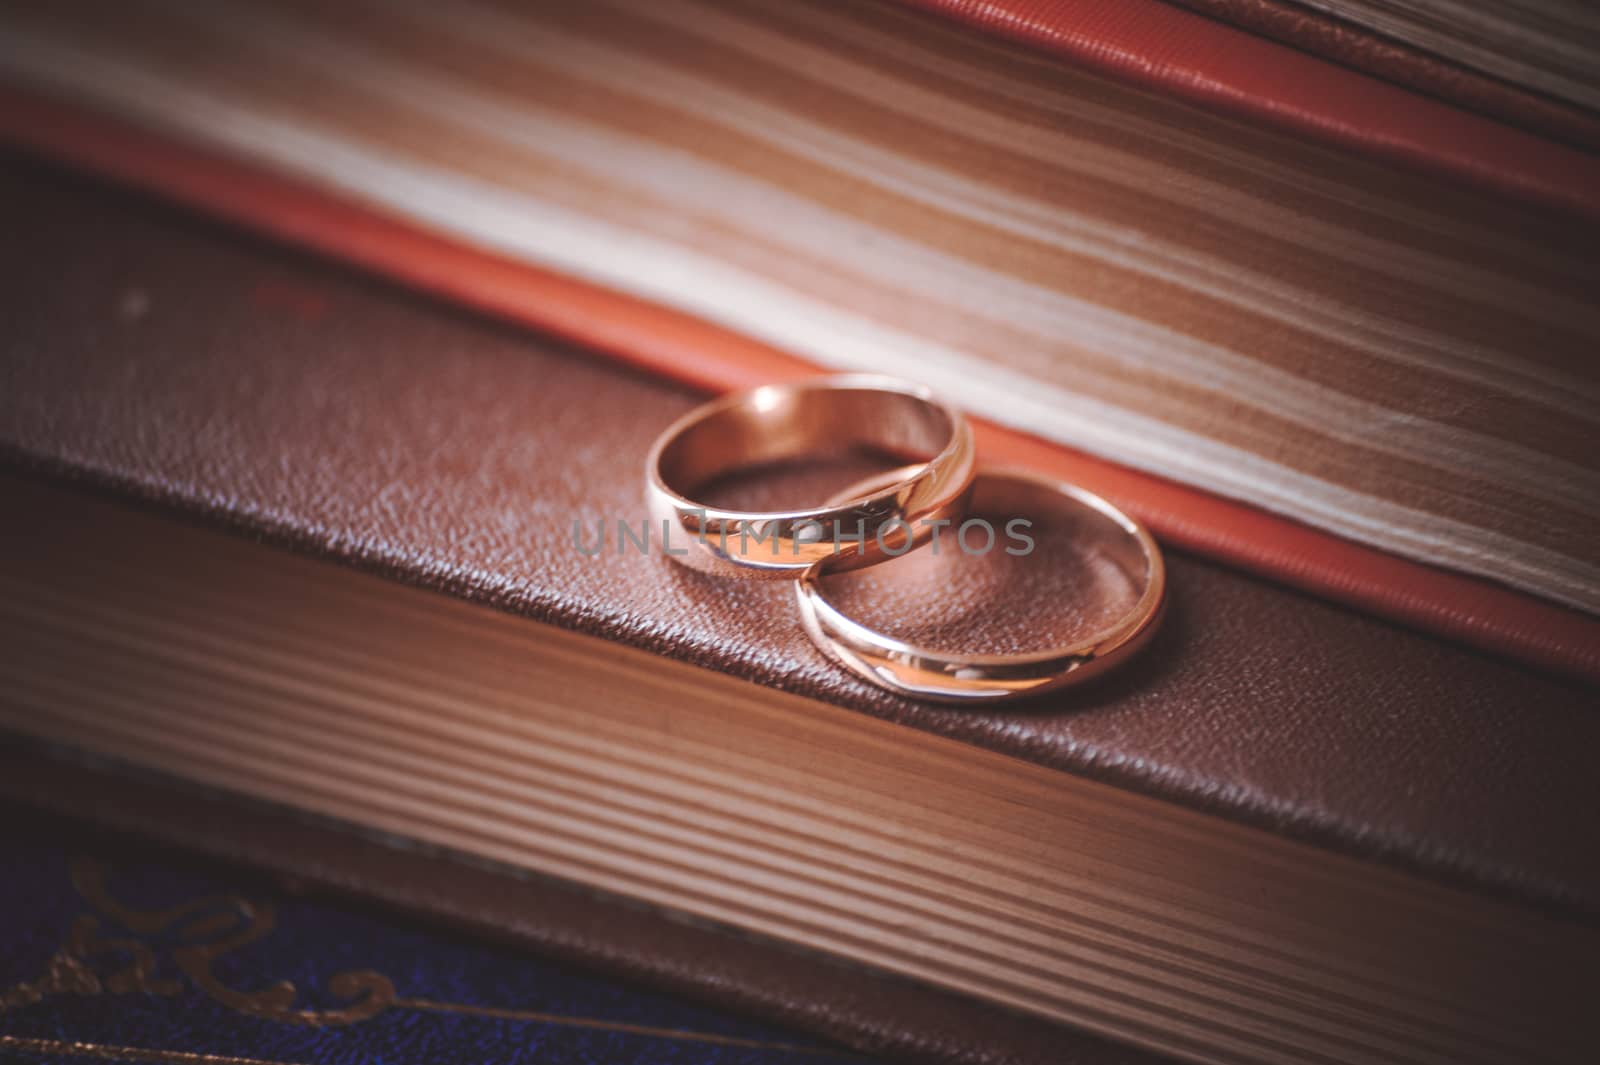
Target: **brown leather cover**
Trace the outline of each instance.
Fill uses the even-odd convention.
[[[1172,3],[1321,57],[1521,128],[1589,150],[1600,150],[1600,117],[1582,108],[1503,81],[1384,36],[1372,30],[1288,0],[1166,0]]]
[[[571,521],[636,515],[643,455],[654,435],[696,400],[689,392],[480,320],[32,164],[14,162],[0,178],[14,220],[0,256],[7,307],[0,403],[0,453],[12,464],[168,506],[259,538],[807,695],[1401,865],[1427,875],[1580,914],[1600,915],[1600,867],[1593,835],[1573,831],[1573,820],[1600,806],[1600,783],[1589,762],[1600,741],[1595,691],[1492,661],[1186,557],[1171,558],[1171,609],[1161,634],[1138,663],[1102,683],[1016,711],[979,713],[907,702],[859,684],[824,661],[798,628],[785,586],[720,582],[632,552],[587,559],[572,547]],[[953,588],[944,608],[957,610],[976,589]]]

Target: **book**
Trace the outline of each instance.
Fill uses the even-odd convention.
[[[1589,531],[1600,504],[1592,453],[1596,159],[1590,154],[1421,98],[1163,4],[1096,5],[1094,19],[1064,27],[961,6],[995,33],[1041,37],[1076,66],[892,5],[685,3],[469,7],[441,14],[417,7],[211,5],[82,15],[31,8],[9,11],[0,68],[34,103],[12,108],[12,134],[539,325],[597,336],[612,349],[702,383],[750,375],[750,350],[767,344],[806,364],[904,372],[957,395],[1014,436],[1063,446],[1156,479],[1118,481],[1157,532],[1324,594],[1474,643],[1593,676],[1600,565]],[[622,296],[602,314],[586,284]],[[320,213],[330,198],[367,212]],[[409,244],[373,220],[403,223]]]
[[[512,950],[446,928],[357,905],[306,884],[210,861],[29,810],[7,809],[0,831],[0,865],[6,900],[0,927],[0,1055],[10,1062],[144,1061],[165,1063],[226,1060],[235,1065],[334,1065],[355,1060],[431,1065],[473,1057],[504,1062],[604,1061],[616,1065],[715,1060],[733,1065],[865,1065],[866,1059],[805,1035],[585,971],[571,963]]]
[[[1530,134],[1591,152],[1600,140],[1600,118],[1592,109],[1501,78],[1341,15],[1338,4],[1287,0],[1159,0],[1155,2],[1054,4],[1044,0],[996,0],[980,7],[953,0],[903,0],[906,4],[980,33],[1006,39],[1137,85],[1360,153],[1492,186],[1555,192],[1538,160],[1504,154],[1506,135]],[[1572,204],[1588,201],[1559,194],[1555,198]],[[1480,44],[1513,43],[1480,38]]]
[[[1179,0],[1187,6],[1207,7],[1226,19],[1234,10],[1246,18],[1253,9],[1278,8],[1283,19],[1317,24],[1321,16],[1445,60],[1484,77],[1568,105],[1573,110],[1593,115],[1600,110],[1600,80],[1594,75],[1600,55],[1600,22],[1591,8],[1576,0],[1545,0],[1516,6],[1437,0],[1397,3],[1386,0],[1276,0],[1272,3],[1224,2]]]
[[[15,164],[2,178],[19,222],[0,259],[13,308],[0,391],[0,445],[7,462],[0,722],[16,737],[187,784],[194,818],[234,819],[193,795],[217,793],[341,827],[356,840],[406,842],[514,875],[531,872],[885,973],[1051,1025],[1195,1061],[1582,1061],[1583,970],[1594,953],[1600,862],[1571,818],[1595,805],[1593,689],[1463,651],[1178,553],[1170,559],[1171,615],[1138,662],[1100,685],[1012,712],[951,710],[892,698],[829,667],[800,632],[783,587],[699,579],[654,556],[572,551],[570,524],[638,506],[642,456],[653,435],[697,400],[693,393],[37,167]],[[0,787],[56,809],[89,802],[50,768],[29,773],[24,752]],[[178,825],[169,831],[240,852],[251,843]],[[97,803],[104,817],[138,820],[112,794]],[[1002,1055],[1007,1026],[984,1032]],[[278,863],[328,861],[289,850]],[[859,1045],[863,1024],[834,1034]]]
[[[255,899],[274,895],[321,901],[366,918],[439,929],[461,940],[550,965],[552,991],[587,976],[672,998],[721,1016],[784,1029],[783,1042],[851,1048],[874,1059],[978,1065],[1004,1061],[1115,1065],[1156,1065],[1169,1059],[835,958],[650,909],[591,889],[410,844],[404,847],[293,811],[233,800],[166,778],[97,765],[8,738],[0,744],[0,783],[14,832],[31,832],[55,847],[68,840],[111,873],[163,860],[255,888]],[[84,1029],[41,999],[7,1028],[56,1022],[55,1037],[90,1043],[155,1035],[133,1011]],[[296,1005],[350,1009],[367,1001],[366,991],[334,997],[333,974],[323,970],[298,980]],[[414,979],[391,979],[397,994],[520,1014],[510,995],[492,1002],[442,994]],[[362,1016],[343,1027],[349,1038],[322,1042],[331,1057],[393,1034],[385,1022],[369,1033]],[[55,949],[54,928],[35,920],[34,957]],[[701,1012],[691,1028],[717,1032]],[[53,906],[62,902],[60,883],[49,885]],[[725,1052],[736,1060],[756,1057],[737,1048]],[[489,1052],[505,1056],[505,1040],[495,1040]],[[686,1046],[681,1053],[691,1061],[706,1056]],[[649,1016],[630,1019],[651,1028],[661,1027]],[[241,1033],[217,1019],[232,1041]],[[414,954],[403,971],[413,974],[419,960]],[[423,964],[445,960],[428,951]],[[401,1017],[371,1014],[388,1023]]]
[[[1394,84],[1529,131],[1591,151],[1600,146],[1600,115],[1592,108],[1552,97],[1524,83],[1507,81],[1482,68],[1456,49],[1429,50],[1386,32],[1369,21],[1354,17],[1338,3],[1304,4],[1291,0],[1172,0],[1179,6]],[[1010,0],[1013,10],[1027,10],[1039,20],[1064,19],[1065,10],[1050,12],[1025,0]],[[1495,38],[1500,46],[1515,47],[1517,42],[1507,35]],[[1502,19],[1512,9],[1502,9]]]

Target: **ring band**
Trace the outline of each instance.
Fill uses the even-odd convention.
[[[965,416],[918,386],[875,375],[838,375],[764,386],[711,401],[678,420],[658,438],[647,459],[647,497],[652,525],[662,530],[668,553],[678,562],[719,575],[761,578],[793,578],[818,561],[831,560],[842,568],[869,563],[910,549],[927,540],[932,519],[961,517],[975,470],[975,443]],[[899,470],[894,480],[817,507],[780,512],[741,511],[710,507],[694,500],[690,493],[738,469],[851,448],[871,449],[917,463]]]
[[[1118,568],[1141,589],[1133,608],[1106,629],[1071,645],[1022,654],[986,655],[948,654],[896,640],[844,615],[823,595],[820,578],[839,569],[824,558],[806,570],[795,584],[803,625],[813,641],[829,657],[867,681],[905,696],[958,703],[993,702],[1030,696],[1086,681],[1129,657],[1147,642],[1158,626],[1165,604],[1165,565],[1157,544],[1142,525],[1099,497],[1081,488],[1021,471],[987,469],[976,474],[969,513],[1025,515],[1066,508],[1075,510],[1074,518],[1103,522],[1112,533],[1107,551]],[[869,480],[846,491],[859,491]]]

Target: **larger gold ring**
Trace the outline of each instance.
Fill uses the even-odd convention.
[[[972,430],[962,415],[922,387],[875,375],[839,375],[764,386],[711,401],[678,420],[658,438],[647,459],[647,500],[653,526],[662,530],[665,549],[676,561],[700,570],[736,577],[791,578],[825,558],[843,566],[866,564],[917,546],[928,538],[931,520],[961,517],[975,470],[975,448]],[[849,448],[870,450],[917,463],[869,491],[814,507],[781,512],[740,511],[711,507],[695,500],[692,493],[735,470]]]
[[[1165,605],[1165,569],[1161,552],[1145,527],[1107,502],[1080,488],[1017,470],[983,470],[976,475],[969,513],[1025,518],[1051,509],[1076,508],[1078,518],[1091,520],[1110,535],[1095,540],[1140,592],[1130,611],[1105,629],[1071,645],[1020,654],[951,654],[896,640],[846,616],[825,597],[820,579],[836,568],[825,558],[803,572],[795,585],[802,621],[809,636],[830,658],[871,683],[909,697],[959,703],[992,702],[1031,696],[1088,680],[1133,654],[1147,642],[1158,626]]]

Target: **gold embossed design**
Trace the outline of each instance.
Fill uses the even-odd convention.
[[[292,1062],[174,1050],[0,1035],[0,1049],[111,1061],[157,1063],[161,1065],[297,1065]],[[849,1061],[850,1055],[824,1049],[723,1037],[702,1033],[674,1030],[660,1030],[637,1026],[559,1017],[537,1013],[524,1015],[523,1010],[487,1011],[486,1015],[572,1024],[604,1030],[612,1030],[699,1042],[789,1052],[799,1055],[830,1054]],[[452,1004],[418,1002],[414,1007],[458,1012]],[[485,1012],[465,1006],[461,1011],[470,1013]]]
[[[37,979],[0,989],[0,1013],[33,1005],[50,996],[143,993],[171,997],[182,992],[182,981],[158,977],[158,947],[147,941],[160,937],[179,941],[169,952],[174,965],[200,990],[230,1008],[274,1021],[315,1026],[349,1025],[391,1008],[457,1014],[590,1029],[709,1044],[787,1052],[802,1056],[841,1053],[825,1048],[523,1010],[398,997],[392,981],[373,970],[339,971],[329,981],[330,992],[353,1003],[336,1011],[293,1010],[294,984],[281,980],[264,991],[246,992],[224,986],[211,971],[214,960],[261,940],[276,927],[274,905],[231,893],[198,897],[166,909],[146,911],[127,906],[110,893],[105,864],[81,855],[70,862],[71,881],[77,892],[95,911],[75,918],[66,939]],[[0,1035],[0,1048],[106,1060],[214,1065],[293,1065],[256,1059],[181,1051]],[[107,935],[108,926],[124,930],[131,935]]]
[[[29,1038],[0,1035],[0,1049],[108,1061],[155,1063],[162,1065],[295,1065],[290,1062],[162,1049],[144,1048],[62,1040]]]
[[[167,950],[173,964],[193,985],[213,999],[237,1011],[279,1022],[312,1026],[347,1025],[373,1016],[397,1002],[394,984],[372,969],[336,972],[327,984],[331,993],[350,1004],[333,1010],[296,1009],[293,1004],[298,990],[289,981],[279,981],[260,991],[242,991],[223,984],[212,971],[215,960],[265,938],[276,925],[274,905],[232,893],[204,896],[161,910],[140,910],[121,903],[109,891],[105,866],[97,860],[80,856],[71,862],[72,885],[94,911],[75,918],[67,939],[37,979],[0,990],[0,1011],[31,1005],[50,995],[144,993],[171,996],[181,992],[181,982],[157,977],[157,939],[176,941]]]

